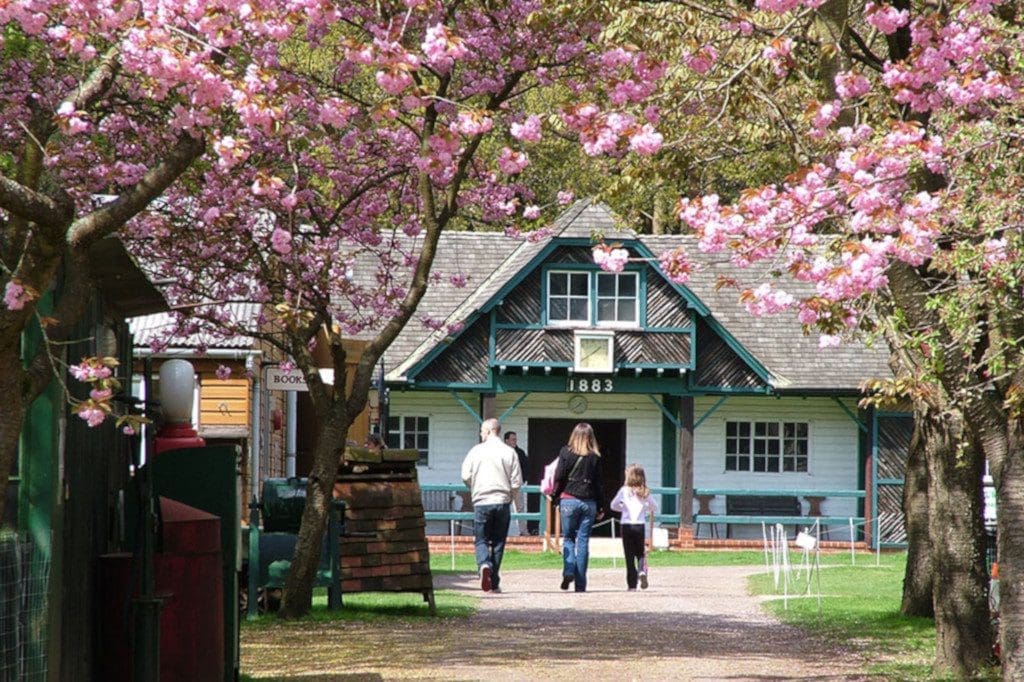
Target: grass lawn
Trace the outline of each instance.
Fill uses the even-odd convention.
[[[875,661],[867,671],[890,680],[935,680],[930,671],[935,649],[935,628],[931,619],[906,617],[899,614],[906,554],[883,554],[877,567],[873,558],[855,566],[828,565],[816,574],[812,573],[811,596],[791,597],[784,603],[781,586],[776,589],[772,574],[760,574],[750,578],[750,588],[755,594],[778,595],[777,599],[765,603],[765,608],[782,621],[839,642],[855,644],[867,652],[868,658]],[[803,592],[807,586],[803,583],[790,587],[790,594]],[[821,601],[819,608],[817,580],[819,574]]]

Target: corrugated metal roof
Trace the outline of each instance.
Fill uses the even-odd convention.
[[[207,333],[202,333],[185,336],[178,335],[166,337],[174,327],[171,313],[158,313],[128,319],[131,332],[134,336],[136,346],[147,346],[155,340],[165,341],[170,348],[196,348],[247,349],[252,347],[254,343],[252,337],[239,335],[227,338],[220,338]],[[258,319],[263,305],[255,303],[230,303],[223,305],[232,320],[237,321],[240,325],[253,330],[257,329]]]

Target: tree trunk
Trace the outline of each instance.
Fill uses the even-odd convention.
[[[26,409],[22,388],[24,373],[17,346],[0,349],[0,394],[6,396],[4,408],[0,413],[0,522],[4,519],[8,478],[11,474],[19,451],[19,440]]]
[[[903,491],[903,507],[908,546],[908,554],[903,586],[903,594],[900,612],[904,615],[934,617],[933,589],[934,567],[932,562],[928,506],[928,459],[935,457],[954,457],[956,452],[928,451],[929,446],[940,446],[948,443],[948,439],[927,438],[940,424],[925,425],[935,418],[924,404],[915,406],[914,431],[909,448]]]
[[[936,642],[935,673],[962,679],[970,678],[991,660],[993,638],[987,599],[988,585],[985,562],[982,520],[982,487],[983,459],[974,445],[962,441],[962,417],[950,411],[942,413],[932,410],[919,426],[929,455],[928,464],[930,483],[928,493],[933,566],[935,570],[934,599]]]
[[[322,541],[327,525],[327,521],[339,464],[339,457],[345,446],[349,423],[340,417],[342,399],[338,398],[327,415],[318,414],[320,429],[314,449],[314,460],[310,474],[305,508],[291,565],[285,582],[281,607],[279,615],[287,619],[300,617],[308,613],[311,607],[312,591],[320,561]]]
[[[1020,680],[1024,674],[1024,503],[1024,427],[1018,417],[1009,424],[1006,455],[1004,459],[1001,474],[997,479],[999,580],[1000,602],[1000,631],[999,636],[1004,680]]]

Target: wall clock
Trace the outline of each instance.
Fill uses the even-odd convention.
[[[587,410],[588,406],[587,399],[581,395],[573,395],[568,402],[568,407],[569,411],[575,414],[582,414]]]

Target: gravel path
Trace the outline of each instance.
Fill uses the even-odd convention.
[[[502,594],[483,594],[479,611],[472,618],[395,623],[336,623],[285,627],[268,642],[268,632],[247,631],[242,634],[242,670],[255,677],[279,676],[309,681],[407,679],[481,680],[534,680],[561,677],[595,680],[865,680],[863,659],[857,654],[825,643],[769,617],[746,591],[746,577],[759,569],[752,567],[658,567],[647,591],[626,592],[623,568],[590,570],[588,593],[561,592],[557,587],[561,576],[550,570],[515,571],[503,576]],[[478,580],[469,575],[458,577],[442,576],[435,579],[435,588],[479,591]]]

